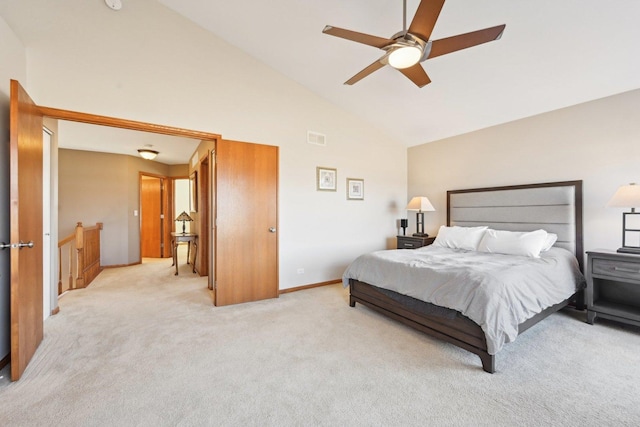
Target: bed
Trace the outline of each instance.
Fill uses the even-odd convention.
[[[584,309],[582,265],[583,261],[582,222],[582,181],[560,182],[447,191],[447,226],[479,227],[520,232],[542,229],[557,235],[557,240],[548,254],[539,257],[548,264],[555,264],[555,260],[547,261],[546,257],[572,258],[567,262],[575,264],[576,275],[574,287],[559,299],[542,298],[540,311],[529,313],[524,318],[520,315],[514,327],[517,336],[548,316],[572,303],[579,309]],[[378,279],[376,275],[363,276],[357,273],[375,270],[368,253],[353,262],[346,270],[343,280],[350,290],[349,306],[354,307],[358,303],[425,333],[453,344],[478,355],[485,371],[492,373],[496,370],[496,355],[504,342],[510,342],[508,336],[503,342],[497,341],[485,323],[474,317],[475,321],[460,311],[450,308],[456,304],[441,306],[404,294],[404,281],[411,281],[407,274],[399,267],[392,279],[397,286],[390,286],[390,278]],[[430,260],[447,258],[442,248],[427,248],[412,250],[381,251],[381,257],[405,259],[406,263],[418,263],[425,257]],[[473,257],[458,262],[483,266],[489,264],[487,257],[495,254],[480,254],[465,253],[464,257]],[[509,306],[518,306],[521,302],[517,302]],[[358,268],[358,263],[366,263]]]

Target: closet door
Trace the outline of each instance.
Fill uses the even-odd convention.
[[[163,212],[162,193],[162,189],[163,183],[160,177],[146,175],[140,174],[140,189],[141,207],[140,218],[141,240],[141,257],[162,258],[162,216]]]
[[[215,258],[215,305],[221,306],[277,297],[279,293],[278,284],[278,232],[277,203],[278,173],[278,147],[241,142],[221,140],[216,145],[215,186],[216,207]]]

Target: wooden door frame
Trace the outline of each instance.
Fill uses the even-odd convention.
[[[43,116],[55,119],[111,127],[140,131],[152,133],[196,139],[216,141],[222,137],[218,134],[212,133],[149,123],[105,116],[60,109],[49,107],[39,106]]]
[[[150,123],[99,115],[54,108],[43,106],[38,106],[44,116],[54,119],[118,128],[146,132],[195,139],[211,141],[216,142],[222,138],[219,134]],[[207,251],[210,258],[212,251]]]
[[[198,183],[199,205],[199,217],[200,223],[199,225],[200,233],[198,237],[199,241],[198,243],[200,255],[197,269],[200,276],[210,276],[209,267],[210,217],[210,177],[210,166],[209,151],[208,149],[206,155],[201,158],[199,164],[200,178]]]

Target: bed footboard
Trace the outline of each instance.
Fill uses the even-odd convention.
[[[496,357],[487,352],[486,339],[484,332],[480,326],[459,312],[452,318],[426,314],[414,308],[416,306],[427,306],[427,303],[411,298],[414,302],[410,308],[385,294],[380,289],[372,285],[352,279],[350,279],[350,291],[349,306],[354,307],[358,302],[376,311],[415,329],[476,354],[480,357],[483,369],[487,372],[494,373],[496,368]],[[519,335],[545,318],[567,306],[575,295],[566,300],[550,307],[519,325],[518,331]],[[395,292],[385,290],[386,294]]]
[[[354,308],[358,302],[384,315],[422,332],[455,345],[480,356],[483,368],[486,372],[495,373],[495,357],[487,352],[485,335],[480,326],[458,312],[452,319],[435,315],[424,314],[406,307],[397,301],[381,292],[378,287],[354,280],[350,280],[350,294],[349,305]],[[427,304],[415,299],[418,304]]]

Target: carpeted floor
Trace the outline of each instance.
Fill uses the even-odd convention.
[[[168,259],[120,269],[104,270],[88,289],[68,293],[60,301],[61,313],[45,321],[45,338],[20,382],[10,383],[8,367],[0,372],[0,426],[41,426],[57,424],[66,426],[317,425],[402,425],[525,426],[558,425],[569,426],[640,425],[640,329],[602,321],[593,326],[584,323],[585,314],[571,311],[555,314],[500,351],[495,375],[484,373],[477,356],[404,327],[360,306],[349,308],[347,292],[339,284],[286,294],[277,299],[227,307],[213,308],[205,279],[194,276],[184,264],[178,277],[174,276]]]

